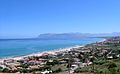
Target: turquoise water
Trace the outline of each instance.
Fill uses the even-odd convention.
[[[83,45],[91,43],[102,40],[101,38],[82,38],[80,39],[75,39],[59,40],[48,40],[32,39],[6,39],[2,40],[1,38],[0,43],[0,58],[6,57],[10,57],[17,56],[25,55],[33,53],[47,51],[61,48],[70,47],[76,45]]]

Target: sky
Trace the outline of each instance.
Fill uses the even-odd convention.
[[[120,0],[0,0],[0,38],[19,38],[24,37],[22,38],[29,37],[36,37],[40,34],[45,33],[69,33],[73,32],[88,33],[103,33],[120,32]]]

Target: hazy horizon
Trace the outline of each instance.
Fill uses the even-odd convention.
[[[120,36],[120,32],[116,32],[106,33],[87,33],[75,32],[69,32],[67,33],[41,33],[38,35],[31,37],[26,37],[22,36],[18,37],[2,37],[1,35],[0,39],[25,39],[23,38],[27,39],[28,38],[29,39],[30,38],[34,39],[32,38],[39,38],[40,35],[47,35],[45,34],[50,35],[55,34],[53,35],[57,34],[55,35],[63,34],[67,34],[65,35],[70,34],[81,34],[85,35],[83,34],[87,35],[92,34],[90,35],[109,35],[107,36],[111,35],[116,34],[117,37],[117,35]],[[96,37],[97,37],[98,36],[96,36]]]

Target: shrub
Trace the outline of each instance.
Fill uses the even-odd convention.
[[[108,69],[117,67],[118,66],[114,63],[110,63],[108,66]]]
[[[45,69],[50,70],[51,68],[51,67],[47,65],[46,64],[43,68],[42,66],[42,69],[47,70]]]
[[[58,69],[54,71],[54,73],[58,73],[62,71],[61,67],[60,69],[59,67]]]

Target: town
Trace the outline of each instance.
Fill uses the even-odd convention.
[[[81,73],[88,74],[120,74],[120,38],[119,36],[117,37],[105,37],[105,39],[104,41],[88,44],[82,47],[74,48],[73,48],[68,51],[60,52],[56,52],[56,54],[50,54],[46,52],[41,56],[29,56],[25,57],[22,59],[17,60],[10,58],[12,59],[7,59],[2,62],[0,62],[0,73],[14,73],[21,74],[19,73],[37,74],[83,74]]]

